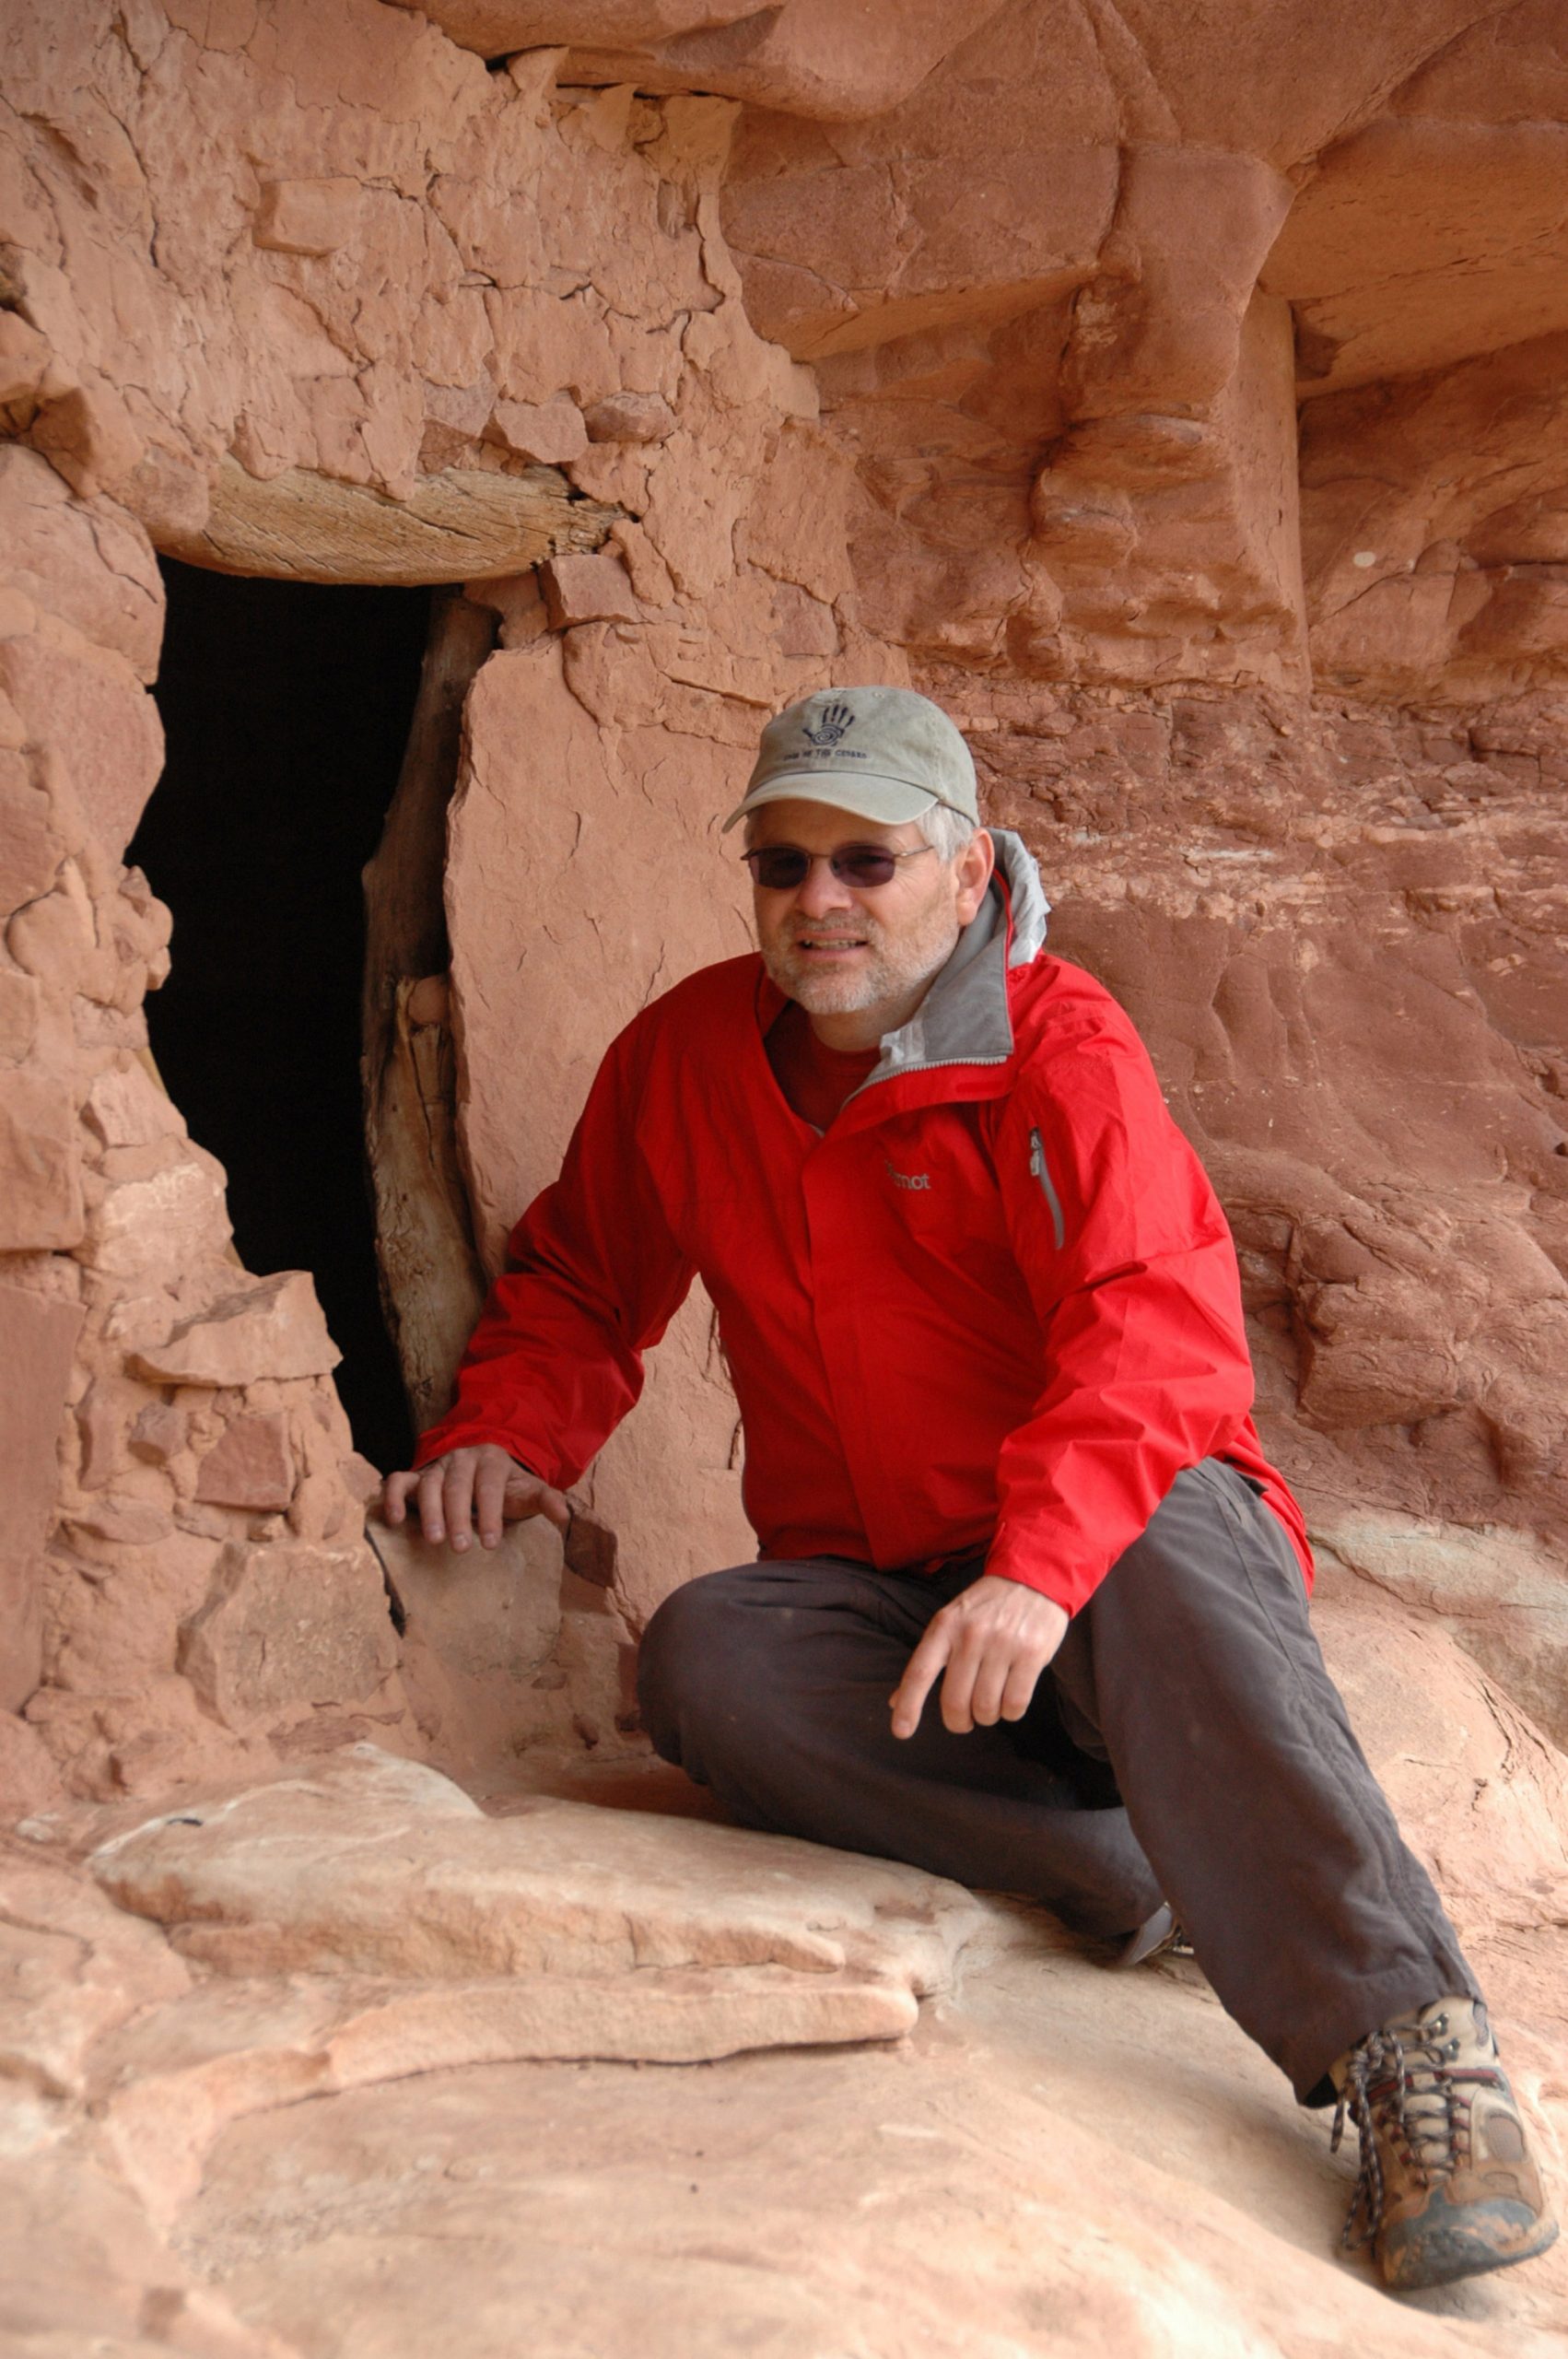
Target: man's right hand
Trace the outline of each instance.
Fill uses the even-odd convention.
[[[427,1542],[438,1544],[447,1540],[459,1554],[471,1547],[475,1521],[480,1542],[488,1550],[499,1544],[503,1522],[543,1515],[565,1533],[572,1514],[564,1495],[519,1464],[500,1445],[486,1444],[455,1449],[417,1472],[397,1472],[385,1478],[381,1502],[384,1520],[394,1528],[405,1523],[410,1496],[415,1497],[418,1522]]]

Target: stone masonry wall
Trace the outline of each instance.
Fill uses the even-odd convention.
[[[501,649],[478,683],[449,879],[468,1156],[477,1226],[493,1266],[508,1225],[557,1156],[597,1046],[663,980],[743,942],[736,889],[695,919],[682,904],[685,868],[764,710],[823,676],[882,675],[900,660],[834,611],[847,586],[840,462],[819,436],[810,377],[750,329],[716,225],[714,189],[733,108],[555,88],[556,51],[493,74],[425,24],[364,0],[332,9],[154,7],[101,21],[92,8],[25,12],[6,33],[4,392],[15,440],[0,449],[5,549],[6,956],[0,970],[7,1165],[2,1284],[17,1489],[5,1577],[28,1637],[8,1660],[5,1740],[16,1780],[138,1791],[358,1732],[416,1747],[380,1570],[359,1534],[372,1472],[353,1453],[308,1274],[250,1280],[231,1257],[219,1168],[192,1141],[148,1066],[141,995],[168,971],[168,921],[147,882],[119,862],[159,766],[153,677],[161,611],[154,549],[325,580],[476,571],[472,593],[502,608]],[[750,1545],[734,1501],[733,1411],[699,1306],[667,1344],[639,1424],[601,1463],[588,1499],[647,1599],[663,1572]],[[549,468],[557,509],[595,529],[556,536],[548,624],[530,560],[540,554],[538,480]],[[465,503],[407,557],[395,532],[432,483]]]

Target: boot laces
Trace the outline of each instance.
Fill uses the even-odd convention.
[[[1330,2151],[1338,2151],[1348,2118],[1354,2126],[1359,2139],[1359,2176],[1340,2242],[1353,2251],[1372,2243],[1383,2224],[1386,2203],[1384,2144],[1422,2189],[1463,2166],[1469,2157],[1471,2104],[1476,2085],[1503,2085],[1501,2072],[1483,2069],[1455,2071],[1462,2043],[1445,2013],[1428,2014],[1372,2032],[1350,2052],[1335,2115]]]

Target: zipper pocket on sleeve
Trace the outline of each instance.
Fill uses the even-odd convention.
[[[1041,1134],[1037,1127],[1030,1130],[1030,1170],[1039,1184],[1047,1203],[1051,1217],[1056,1248],[1061,1250],[1065,1240],[1065,1225],[1061,1205],[1049,1171]]]

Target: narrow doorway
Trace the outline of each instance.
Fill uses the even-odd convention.
[[[173,912],[172,973],[147,1003],[151,1052],[194,1138],[226,1166],[236,1249],[248,1270],[310,1269],[343,1360],[336,1379],[360,1449],[383,1469],[406,1463],[413,1435],[397,1361],[381,1314],[366,1165],[359,1057],[365,925],[359,872],[376,847],[408,736],[428,626],[429,592],[418,589],[322,585],[228,576],[165,561],[168,621],[157,699],[168,737],[168,763],[128,853]]]

